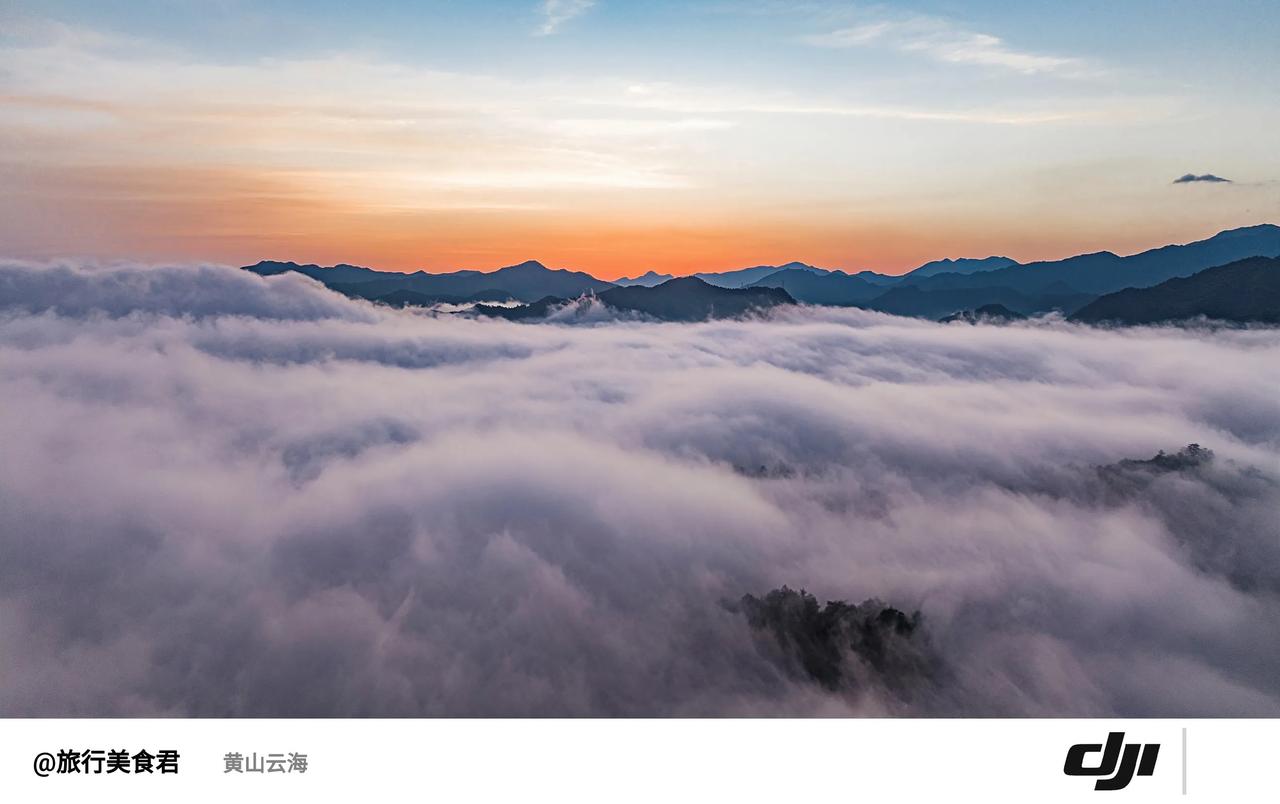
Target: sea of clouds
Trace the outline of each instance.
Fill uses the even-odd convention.
[[[670,715],[675,714],[1280,715],[1280,330],[1088,329],[1054,320],[1010,326],[944,325],[845,309],[790,307],[757,320],[682,324],[561,318],[559,323],[523,324],[387,309],[342,297],[298,274],[266,278],[225,267],[5,263],[0,261],[0,707],[5,715]],[[840,684],[816,684],[783,641],[753,627],[734,601],[784,586],[855,604],[871,597],[921,618],[911,649],[927,654],[929,671],[903,681],[870,669],[851,651]],[[1173,468],[1120,463],[1198,443],[1214,455]]]

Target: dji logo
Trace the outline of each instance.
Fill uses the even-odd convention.
[[[1151,776],[1154,772],[1160,744],[1123,744],[1124,732],[1110,732],[1105,745],[1096,744],[1079,744],[1069,747],[1064,765],[1064,773],[1069,776],[1101,776],[1095,784],[1095,790],[1119,790],[1125,788],[1135,776]],[[1096,766],[1087,767],[1084,762],[1086,754],[1102,752],[1101,761]]]

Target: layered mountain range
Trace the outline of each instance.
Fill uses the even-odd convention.
[[[294,271],[312,277],[340,293],[395,306],[431,306],[445,303],[475,306],[478,313],[514,318],[533,318],[559,304],[591,295],[609,307],[670,320],[692,320],[739,315],[750,310],[793,302],[858,307],[898,315],[937,319],[996,306],[1020,317],[1056,311],[1083,321],[1147,322],[1201,316],[1243,321],[1276,321],[1278,301],[1268,292],[1279,264],[1273,258],[1211,275],[1202,281],[1154,292],[1156,287],[1246,259],[1280,257],[1280,226],[1266,224],[1224,231],[1206,240],[1158,248],[1127,256],[1104,251],[1057,260],[1020,264],[1006,257],[936,260],[900,276],[824,269],[799,262],[677,277],[650,271],[636,278],[607,282],[584,272],[549,268],[534,260],[486,272],[467,270],[445,273],[398,273],[344,264],[332,266],[265,261],[245,268],[262,276]],[[1143,312],[1139,307],[1160,303],[1162,312]],[[1123,293],[1122,300],[1105,301],[1109,294]]]
[[[1280,258],[1252,257],[1205,270],[1186,277],[1174,278],[1148,288],[1130,288],[1102,296],[1086,305],[1071,316],[1072,320],[1085,323],[1154,324],[1200,318],[1217,321],[1280,324]]]

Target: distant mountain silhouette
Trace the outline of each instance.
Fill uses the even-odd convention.
[[[416,306],[429,306],[440,303],[462,303],[462,297],[433,295],[406,289],[399,289],[380,296],[376,299],[382,303],[397,307]]]
[[[730,271],[710,273],[706,272],[693,274],[694,276],[710,284],[724,288],[738,288],[748,286],[765,277],[783,270],[796,271],[802,271],[819,274],[827,273],[826,269],[819,268],[800,262],[791,262],[784,265],[776,266],[764,265]]]
[[[875,285],[884,286],[890,286],[896,284],[901,281],[903,277],[898,275],[887,275],[868,270],[864,270],[849,275]]]
[[[720,288],[693,276],[673,279],[654,287],[637,286],[613,288],[595,295],[599,301],[616,310],[639,313],[665,321],[687,322],[738,317],[750,312],[796,302],[784,290],[769,288]],[[521,320],[545,318],[552,308],[573,301],[565,298],[547,297],[529,305],[513,308],[504,308],[487,305],[477,305],[472,312],[485,316]]]
[[[546,318],[553,308],[568,303],[567,299],[549,296],[534,302],[516,307],[505,307],[482,304],[476,304],[470,312],[475,315],[503,318],[509,320],[529,320]]]
[[[667,321],[693,321],[740,316],[750,311],[764,309],[783,304],[792,304],[796,301],[784,290],[773,288],[724,288],[715,286],[696,277],[684,277],[673,279],[654,287],[618,287],[599,293],[597,298],[615,309],[639,312]]]
[[[621,287],[632,286],[639,286],[652,287],[675,278],[672,274],[659,274],[651,270],[643,274],[634,278],[623,278],[614,280],[613,284]]]
[[[1088,323],[1150,324],[1204,317],[1209,319],[1240,323],[1253,322],[1280,324],[1280,258],[1252,257],[1202,271],[1189,277],[1171,279],[1149,288],[1130,288],[1100,297],[1075,313],[1070,320]]]
[[[991,322],[992,323],[1006,323],[1011,321],[1024,320],[1028,317],[1011,310],[999,304],[986,304],[976,309],[957,312],[939,319],[940,323],[964,322],[971,324]]]
[[[1037,262],[973,274],[948,273],[903,281],[929,291],[964,288],[1001,287],[1012,289],[1029,296],[1041,295],[1051,286],[1060,283],[1076,292],[1100,295],[1131,287],[1149,287],[1174,277],[1188,276],[1204,269],[1252,256],[1280,257],[1280,227],[1268,224],[1223,231],[1209,239],[1182,245],[1171,245],[1124,257],[1106,251],[1049,262]]]
[[[934,260],[904,274],[898,275],[883,274],[868,270],[859,271],[848,275],[874,285],[888,287],[901,283],[910,278],[921,279],[944,273],[957,273],[964,274],[984,272],[1017,265],[1016,261],[1006,257],[994,256],[980,259],[964,258]]]
[[[702,273],[679,280],[653,271],[612,284],[581,272],[550,269],[534,260],[488,272],[466,270],[443,274],[386,272],[345,264],[328,267],[266,260],[245,269],[266,276],[292,271],[308,275],[344,294],[398,306],[512,300],[533,304],[549,298],[565,300],[596,293],[602,300],[615,289],[657,289],[678,282],[652,298],[622,294],[612,297],[618,310],[630,304],[656,305],[658,317],[673,320],[696,320],[709,291],[685,280],[696,279],[717,289],[781,290],[791,300],[814,304],[863,307],[892,314],[936,319],[997,304],[1016,314],[1028,315],[1055,310],[1071,315],[1101,295],[1129,288],[1145,288],[1249,257],[1280,257],[1280,226],[1265,224],[1220,232],[1207,240],[1163,247],[1124,257],[1107,251],[1021,265],[1003,257],[932,261],[899,278],[866,271],[850,274],[795,262],[779,266],[764,265],[717,273]],[[716,309],[732,310],[737,302],[721,298]],[[689,294],[688,302],[680,303],[672,295]]]
[[[969,274],[985,272],[1018,265],[1016,261],[1004,256],[992,256],[981,259],[974,259],[968,258],[936,260],[925,264],[905,274],[902,278],[913,277],[919,279],[946,273]]]
[[[613,287],[612,283],[597,279],[583,272],[550,269],[533,260],[489,272],[467,270],[441,274],[383,272],[349,266],[322,268],[315,266],[297,266],[291,263],[260,263],[245,269],[267,275],[293,270],[306,274],[347,295],[374,300],[381,300],[393,293],[408,290],[427,303],[453,302],[487,292],[502,292],[520,301],[532,302],[547,296],[566,298]]]
[[[999,305],[1011,311],[1024,315],[1059,310],[1070,313],[1093,299],[1091,295],[1074,293],[1067,287],[1060,285],[1048,288],[1047,292],[1031,296],[1006,287],[990,287],[925,290],[917,285],[894,287],[861,307],[895,315],[935,319],[965,310],[971,310],[990,305]]]
[[[478,292],[469,296],[457,296],[446,294],[428,294],[406,289],[400,289],[376,297],[377,302],[395,307],[418,306],[430,306],[443,303],[454,304],[463,304],[481,302],[495,302],[518,301],[509,292],[498,290],[487,290]]]
[[[475,293],[461,299],[459,303],[472,302],[499,302],[520,301],[508,291],[497,289],[486,289]]]
[[[806,303],[842,306],[856,306],[870,301],[887,292],[885,287],[842,272],[815,273],[805,269],[782,269],[751,283],[746,287],[767,287],[784,289],[795,299]]]
[[[373,269],[344,264],[327,267],[311,264],[299,264],[294,262],[262,261],[254,265],[245,267],[245,269],[264,276],[277,275],[292,271],[309,276],[327,285],[335,283],[355,283],[374,280],[387,276],[387,274]]]

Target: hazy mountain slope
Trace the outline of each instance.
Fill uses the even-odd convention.
[[[1041,293],[1053,284],[1062,283],[1077,291],[1098,295],[1132,287],[1149,287],[1171,278],[1190,275],[1207,268],[1254,256],[1280,257],[1280,227],[1268,224],[1223,231],[1209,239],[1184,245],[1171,245],[1124,257],[1108,252],[1081,255],[1057,261],[1039,262],[968,275],[950,273],[906,281],[925,290],[989,287],[1006,287],[1030,296]]]
[[[614,309],[638,312],[669,321],[690,321],[736,317],[753,310],[763,309],[796,301],[784,290],[773,288],[723,288],[712,285],[696,277],[683,277],[671,280],[655,287],[623,287],[611,289],[598,294],[599,299]]]
[[[936,260],[925,264],[905,274],[904,278],[908,277],[923,278],[945,273],[969,274],[985,272],[1018,265],[1016,261],[1004,256],[993,256],[980,259],[965,258]]]
[[[639,276],[632,278],[620,278],[612,282],[619,287],[638,286],[652,287],[675,278],[672,274],[660,274],[651,270]]]
[[[1089,323],[1110,322],[1126,324],[1145,324],[1181,320],[1203,316],[1211,319],[1235,322],[1280,323],[1280,259],[1255,257],[1204,270],[1189,277],[1171,279],[1153,287],[1127,289],[1103,296],[1087,305],[1071,316],[1072,320]]]
[[[545,318],[553,308],[565,304],[567,300],[561,298],[549,296],[531,303],[516,307],[506,307],[482,304],[477,304],[470,312],[476,315],[501,318],[509,320],[531,320]]]
[[[746,313],[796,301],[783,290],[772,288],[721,288],[694,277],[682,277],[651,287],[642,286],[616,287],[598,294],[596,299],[617,311],[638,313],[665,321],[687,322],[738,317]],[[476,314],[513,320],[544,319],[553,308],[569,303],[571,299],[548,297],[521,307],[507,308],[479,305],[473,310]]]
[[[827,273],[827,270],[799,262],[791,262],[784,265],[774,266],[764,265],[724,272],[705,272],[692,275],[710,284],[724,288],[738,288],[748,286],[767,276],[783,270],[793,270],[820,274]]]
[[[1057,310],[1070,313],[1092,300],[1092,295],[1077,294],[1060,285],[1049,288],[1048,292],[1029,295],[1006,287],[990,287],[925,290],[917,286],[908,285],[894,288],[860,307],[897,315],[935,319],[965,310],[971,310],[991,305],[1000,305],[1014,312],[1026,315]]]
[[[870,270],[863,270],[849,275],[875,285],[886,287],[894,285],[900,282],[903,278],[903,276],[881,274]]]
[[[357,283],[377,280],[386,276],[385,272],[363,267],[343,264],[327,267],[311,264],[300,264],[293,262],[272,261],[266,260],[243,269],[265,276],[276,275],[292,271],[309,276],[327,285],[335,283]]]
[[[463,304],[477,302],[503,302],[512,300],[512,296],[508,292],[499,290],[488,290],[465,296],[423,293],[402,288],[374,298],[376,302],[397,307],[416,306],[426,307],[442,303],[453,304]]]
[[[982,323],[1006,323],[1011,321],[1024,320],[1026,316],[1011,310],[999,304],[987,304],[975,309],[957,312],[939,319],[940,323],[962,322],[971,324]]]
[[[538,299],[550,295],[565,297],[580,295],[585,292],[604,290],[613,287],[612,283],[597,279],[584,272],[547,268],[534,260],[501,269],[490,274],[482,274],[483,279],[473,280],[478,285],[473,292],[485,290],[504,290],[520,300]]]
[[[776,272],[754,282],[746,287],[767,287],[784,289],[795,299],[805,303],[845,306],[858,305],[884,295],[887,287],[841,272],[817,273],[800,269],[784,269]]]
[[[421,271],[410,274],[377,271],[349,266],[322,268],[315,266],[296,266],[291,263],[263,263],[245,268],[256,273],[279,273],[285,270],[295,270],[317,279],[339,292],[368,299],[378,299],[399,291],[408,291],[439,301],[451,301],[487,292],[503,292],[521,301],[532,302],[547,296],[570,297],[610,288],[614,285],[581,272],[547,268],[534,260],[488,272],[468,270],[442,274],[432,274]],[[349,268],[362,273],[345,270],[335,273],[340,268]]]

